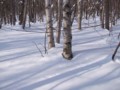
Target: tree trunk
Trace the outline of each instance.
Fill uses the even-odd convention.
[[[49,49],[53,47],[55,47],[54,39],[53,30],[52,18],[51,7],[51,0],[45,0],[46,10],[46,16],[47,26],[48,40],[48,47]]]
[[[77,1],[73,6],[71,12],[72,10],[71,19],[71,26],[72,26],[75,18],[77,6]]]
[[[60,43],[60,37],[61,33],[62,21],[62,8],[63,0],[58,0],[58,18],[57,27],[56,38],[56,42],[59,43]]]
[[[109,30],[109,21],[110,17],[109,10],[109,0],[105,0],[104,4],[105,10],[105,28]]]
[[[11,10],[12,14],[12,24],[15,25],[16,21],[16,15],[15,17],[16,13],[15,15],[16,11],[15,2],[16,4],[15,0],[12,0],[12,12]]]
[[[116,59],[115,58],[115,56],[120,46],[120,41],[116,48],[113,55],[112,56],[112,60]]]
[[[24,7],[25,0],[22,0],[19,7],[20,7],[19,16],[19,24],[22,25],[23,21],[24,8],[25,6]]]
[[[23,26],[22,26],[24,30],[25,28],[26,20],[27,14],[26,16],[27,12],[27,0],[25,0],[24,4],[24,8],[23,19],[23,24],[22,22]]]
[[[82,6],[83,2],[82,4],[83,0],[77,0],[78,6],[78,29],[81,30],[82,18]]]
[[[105,21],[104,18],[105,20],[104,15],[105,17],[104,12],[104,6],[101,6],[100,9],[100,18],[101,26],[104,30],[105,26]]]
[[[72,40],[71,27],[71,9],[70,0],[64,0],[63,14],[63,26],[64,24],[63,28],[64,26],[63,35],[64,39],[63,52],[62,54],[65,59],[71,60],[73,58],[72,49]]]
[[[0,17],[0,30],[2,27],[2,21]]]

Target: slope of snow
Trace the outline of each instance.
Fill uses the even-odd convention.
[[[6,27],[3,27],[4,30],[0,30],[0,90],[120,90],[120,64],[112,61],[111,56],[113,53],[117,44],[116,40],[113,44],[107,30],[102,30],[102,29],[98,27],[94,28],[87,28],[80,31],[76,29],[76,23],[74,23],[73,28],[73,49],[72,47],[73,51],[74,58],[70,61],[63,59],[61,55],[62,51],[62,43],[60,44],[56,44],[56,47],[48,51],[48,54],[44,54],[44,48],[43,46],[38,43],[40,43],[44,45],[44,33],[39,33],[39,29],[42,28],[41,32],[44,32],[44,27],[41,27],[44,25],[37,26],[35,30],[36,31],[38,31],[38,33],[31,32],[27,32],[19,31],[21,29],[18,27],[11,27],[17,29],[18,31],[13,30],[9,30],[10,26]],[[42,58],[41,54],[33,42],[37,42],[36,43],[42,52],[44,56]],[[120,26],[116,26],[115,29],[115,33],[113,33],[114,36],[116,32],[117,33],[120,32],[119,27]],[[33,29],[30,30],[34,31]],[[63,42],[63,40],[60,41]]]

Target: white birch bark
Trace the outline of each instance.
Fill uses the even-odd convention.
[[[72,40],[71,27],[71,9],[70,0],[64,0],[63,13],[63,26],[64,28],[63,33],[64,39],[63,52],[62,54],[64,58],[69,60],[73,58],[72,49]]]
[[[49,49],[53,47],[55,47],[54,39],[53,30],[52,18],[51,7],[51,0],[45,0],[46,11],[45,9],[46,15],[47,27],[47,31],[48,35],[47,33],[48,37],[48,47]]]
[[[63,5],[63,0],[58,0],[58,13],[57,17],[58,15],[57,27],[56,38],[56,42],[59,43],[60,43],[60,37],[61,33],[62,21],[62,5],[63,7],[62,3]]]
[[[78,3],[77,7],[78,5],[78,29],[81,30],[82,18],[82,4],[83,0],[77,0],[77,5]]]

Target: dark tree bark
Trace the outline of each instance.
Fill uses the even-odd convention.
[[[24,8],[23,17],[23,21],[22,26],[24,30],[25,28],[26,23],[27,11],[27,0],[25,0],[24,3]]]
[[[120,46],[120,41],[116,48],[112,57],[112,60],[116,59],[115,58],[115,56]]]
[[[109,0],[105,0],[104,3],[105,15],[105,28],[109,30],[109,23],[110,19],[109,21],[110,17],[110,16],[109,12],[110,14],[109,10],[110,12],[109,7]]]

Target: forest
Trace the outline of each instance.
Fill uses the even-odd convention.
[[[120,90],[120,54],[120,0],[0,0],[0,74],[0,90]]]
[[[64,25],[63,28],[65,36],[64,34],[65,41],[64,39],[64,46],[62,55],[67,59],[71,59],[73,57],[71,47],[71,41],[72,37],[71,32],[71,27],[75,17],[78,23],[78,29],[81,30],[82,28],[82,20],[85,19],[93,18],[94,20],[96,17],[96,16],[100,18],[100,23],[99,25],[103,28],[110,30],[110,26],[111,27],[116,24],[118,20],[120,17],[120,2],[119,0],[113,1],[115,0],[1,0],[0,3],[0,27],[1,29],[3,24],[8,24],[15,25],[17,21],[21,26],[22,24],[22,28],[25,29],[26,21],[30,22],[29,23],[29,26],[31,26],[30,24],[31,22],[34,23],[37,21],[42,22],[44,21],[44,17],[46,17],[47,26],[48,42],[48,48],[51,48],[55,46],[55,44],[53,30],[54,28],[56,31],[56,42],[59,43],[60,43],[60,39],[62,23],[63,21]],[[56,22],[57,22],[57,27],[55,28],[53,27],[53,23]]]

